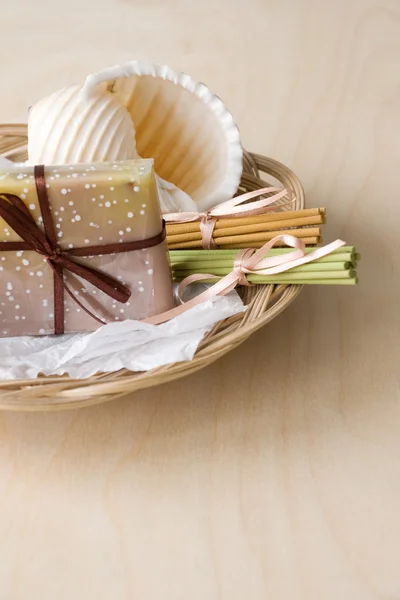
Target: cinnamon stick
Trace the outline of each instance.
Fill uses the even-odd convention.
[[[248,242],[250,243],[232,244],[227,244],[222,247],[225,249],[232,249],[255,248],[260,248],[263,243],[257,242]],[[309,246],[317,245],[322,243],[322,237],[317,237],[308,237],[302,238],[303,243]],[[280,247],[287,245],[283,242],[278,241],[275,245]],[[178,249],[178,246],[174,246],[170,249]],[[185,243],[182,247],[186,248],[188,247]],[[194,246],[191,247],[194,248]]]
[[[238,235],[218,237],[216,245],[225,247],[228,246],[239,248],[244,244],[244,247],[255,247],[251,245],[255,243],[259,246],[272,239],[277,235],[277,231],[267,232],[260,232]],[[302,239],[313,240],[321,237],[321,231],[320,227],[309,227],[301,229],[279,230],[280,235],[284,234],[291,235]],[[175,242],[171,242],[167,237],[168,245],[169,249],[188,248],[202,248],[202,242],[201,238],[195,240]],[[308,241],[304,243],[318,243],[314,241]]]

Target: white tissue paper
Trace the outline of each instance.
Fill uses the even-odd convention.
[[[245,307],[237,293],[234,291],[223,297],[217,296],[190,309],[170,321],[160,325],[151,325],[137,321],[127,321],[107,324],[93,333],[69,334],[58,336],[0,338],[0,380],[8,380],[36,378],[39,374],[48,375],[59,375],[68,374],[71,378],[84,379],[100,372],[114,372],[124,368],[133,371],[145,371],[171,363],[191,360],[201,340],[216,322],[244,311]],[[196,292],[203,291],[205,286],[198,285]]]

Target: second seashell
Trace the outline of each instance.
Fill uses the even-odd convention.
[[[165,65],[161,66],[139,61],[122,64],[89,76],[83,89],[89,97],[99,86],[112,92],[126,108],[135,126],[137,151],[140,157],[155,158],[155,170],[160,177],[172,183],[191,197],[202,211],[232,197],[237,190],[241,176],[243,155],[239,132],[231,114],[226,108],[220,98],[213,94],[206,85],[195,81],[184,73],[178,72]]]

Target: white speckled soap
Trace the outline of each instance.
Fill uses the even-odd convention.
[[[45,168],[45,178],[51,212],[60,250],[137,241],[142,242],[160,234],[163,228],[152,159],[110,163],[49,166]],[[77,261],[101,271],[125,283],[131,289],[131,297],[126,304],[117,302],[77,276],[64,269],[65,283],[81,303],[106,322],[130,319],[141,319],[167,310],[173,306],[172,284],[165,241],[160,242],[147,248],[113,254],[72,258]],[[43,256],[32,250],[0,250],[0,337],[54,333],[54,312],[53,271]],[[33,167],[25,165],[0,173],[0,194],[14,194],[23,200],[39,227],[44,228],[36,190]],[[70,295],[64,293],[65,332],[93,331],[100,324],[83,311]],[[0,242],[20,242],[20,238],[4,220],[0,217]]]

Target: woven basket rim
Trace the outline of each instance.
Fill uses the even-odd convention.
[[[136,373],[125,370],[117,373],[99,374],[84,380],[75,380],[67,376],[59,377],[42,377],[37,379],[0,381],[0,410],[34,411],[76,408],[95,404],[123,396],[142,389],[159,385],[185,376],[205,367],[238,346],[257,330],[273,319],[289,306],[301,291],[301,286],[287,285],[257,285],[249,288],[241,288],[239,292],[248,308],[246,312],[217,323],[201,342],[192,361],[171,364],[144,372]],[[276,180],[294,192],[295,200],[290,209],[302,209],[305,205],[304,191],[298,178],[288,167],[277,161],[258,154],[244,151],[243,172],[239,192],[249,191],[262,188]],[[27,143],[27,128],[25,124],[0,124],[0,154],[16,162],[26,161]]]

